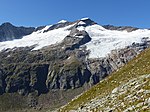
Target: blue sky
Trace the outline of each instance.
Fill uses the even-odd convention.
[[[67,21],[72,21],[85,17],[89,17],[98,23],[103,25],[106,24],[110,24],[120,26],[122,25],[139,27],[142,28],[150,28],[150,0],[0,0],[0,25],[4,22],[10,22],[15,25],[20,26],[20,25],[27,26],[38,26],[42,25],[53,24],[57,22],[62,19],[69,20]]]

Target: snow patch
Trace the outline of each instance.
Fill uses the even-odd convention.
[[[76,36],[74,37],[80,38],[84,38],[84,36]]]
[[[81,20],[85,20],[89,19],[87,16],[86,18],[82,18]]]
[[[80,31],[86,30],[85,29],[85,27],[81,26],[79,26],[76,28]]]
[[[62,20],[57,23],[66,23],[68,21],[64,20]]]
[[[85,25],[86,23],[82,21],[81,21],[77,24],[80,25]]]
[[[67,60],[71,59],[71,57],[68,57]]]

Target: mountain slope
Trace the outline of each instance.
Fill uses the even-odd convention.
[[[43,26],[36,28],[33,33],[27,35],[20,39],[16,39],[12,41],[0,42],[0,92],[1,96],[0,98],[1,104],[0,102],[1,111],[18,111],[31,108],[35,108],[39,110],[46,110],[50,109],[52,110],[66,104],[69,101],[76,96],[87,90],[91,87],[96,84],[110,74],[126,64],[144,50],[150,47],[150,30],[144,29],[138,29],[131,31],[126,32],[126,28],[120,31],[119,29],[115,30],[111,30],[107,29],[88,18],[84,18],[73,22],[61,21],[53,25]],[[11,103],[15,100],[20,99],[21,96],[23,100],[19,100],[20,103]],[[9,103],[7,99],[10,99]]]
[[[103,112],[103,111],[107,112],[114,111],[121,111],[125,112],[132,111],[146,111],[150,110],[150,91],[149,86],[150,78],[150,74],[146,75],[143,75],[137,78],[135,78],[128,80],[128,82],[123,84],[123,82],[120,86],[113,89],[112,92],[105,96],[101,98],[97,97],[93,99],[89,102],[87,103],[77,110],[79,112],[84,112],[91,111],[91,110],[96,112],[97,111]]]
[[[126,65],[117,71],[112,74],[104,80],[99,83],[83,94],[69,103],[64,107],[60,110],[65,112],[67,111],[74,110],[78,108],[80,112],[81,111],[84,111],[84,109],[89,111],[90,109],[94,111],[98,111],[106,109],[110,106],[110,108],[108,109],[114,108],[114,110],[118,111],[122,111],[130,107],[135,106],[139,103],[142,102],[144,103],[144,99],[146,102],[150,96],[150,92],[149,94],[150,88],[149,89],[150,85],[150,78],[148,74],[150,74],[150,49],[147,49],[136,57],[136,58],[131,61]],[[130,94],[130,92],[134,91],[133,89],[136,85],[137,87],[137,89],[141,86],[140,90],[142,91],[139,94],[144,96],[138,100],[134,102],[133,103],[133,99],[130,99],[131,103],[125,102],[123,99]],[[114,101],[111,97],[109,97],[111,93],[115,93],[115,92],[119,91],[117,87],[121,87],[119,86],[125,84],[128,86],[132,80],[134,84],[133,88],[131,87],[127,87],[128,93],[124,94],[122,93],[122,96],[121,97],[118,95],[118,96]],[[146,105],[149,105],[150,102],[147,103],[145,105],[146,107],[143,105],[143,111],[150,110],[150,107]],[[118,98],[119,98],[119,96],[122,102],[118,104],[120,105],[116,107],[115,106],[117,105],[113,105],[113,104],[111,101],[117,102],[116,103],[120,101]],[[94,99],[96,98],[99,104],[98,103],[97,107],[95,103],[95,108],[92,104],[93,103],[94,105]],[[141,85],[136,84],[135,85],[136,81],[143,79],[141,78],[145,78],[141,81],[144,81],[142,82],[139,81],[138,83],[143,83],[143,85]],[[108,97],[107,102],[101,102],[102,98],[104,98]],[[129,98],[138,96],[137,95],[137,94],[131,94],[134,96],[129,97]],[[125,107],[119,104],[123,103],[125,103]],[[91,106],[87,107],[88,103],[91,103]],[[121,92],[118,93],[115,95],[119,94],[121,93]],[[123,90],[122,92],[125,92],[127,92]],[[146,92],[146,96],[144,95]],[[141,106],[139,109],[142,108]],[[134,82],[135,79],[135,83]]]
[[[78,30],[78,32],[82,32],[83,31],[87,32],[91,39],[91,41],[90,41],[84,45],[90,51],[89,58],[99,58],[107,56],[107,54],[111,52],[111,50],[117,49],[121,49],[131,45],[134,43],[143,43],[143,41],[149,41],[150,30],[146,29],[136,29],[129,31],[131,32],[125,31],[132,28],[128,27],[122,28],[124,29],[120,31],[120,30],[116,28],[116,30],[112,30],[108,28],[106,30],[103,26],[99,25],[90,19],[88,18],[83,18],[85,19],[78,20],[74,22],[66,22],[68,21],[59,22],[53,25],[43,26],[45,27],[37,28],[33,33],[29,35],[23,36],[23,38],[21,39],[16,40],[7,42],[0,42],[0,50],[3,50],[8,48],[21,47],[27,47],[34,46],[36,47],[32,50],[37,50],[50,45],[57,44],[61,43],[66,36],[72,33],[75,35],[72,35],[72,36],[80,38],[82,38],[82,34],[81,36],[79,36],[75,34]]]
[[[19,39],[26,35],[28,35],[32,33],[35,29],[34,27],[18,27],[14,26],[10,23],[6,22],[8,23],[3,23],[0,27],[0,42],[5,41],[10,41],[15,39]]]

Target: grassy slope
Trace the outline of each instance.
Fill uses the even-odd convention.
[[[114,88],[119,86],[120,84],[128,82],[128,80],[141,76],[141,75],[150,74],[150,49],[148,49],[146,50],[140,54],[126,65],[119,70],[113,73],[104,80],[98,84],[93,87],[82,95],[76,99],[74,100],[64,107],[63,107],[61,111],[64,112],[62,111],[66,112],[70,110],[75,109],[89,101],[94,98],[98,96],[101,97],[106,95],[110,93]]]
[[[11,110],[11,112],[14,112],[19,109],[20,110],[26,108],[27,108],[26,99],[26,98],[22,96],[17,94],[18,93],[11,93],[13,94],[7,93],[6,94],[0,95],[0,112],[9,111]]]

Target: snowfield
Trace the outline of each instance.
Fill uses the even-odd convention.
[[[120,31],[108,30],[97,24],[85,27],[84,28],[85,23],[82,20],[85,20],[89,18],[83,18],[79,23],[77,23],[67,26],[66,27],[48,31],[49,32],[43,32],[46,30],[50,27],[51,27],[51,25],[47,26],[41,30],[32,33],[32,34],[25,36],[21,39],[18,39],[11,41],[0,42],[0,51],[8,48],[21,47],[36,45],[36,47],[32,50],[37,50],[42,48],[43,47],[54,44],[59,43],[69,34],[71,30],[67,30],[76,24],[80,25],[76,28],[80,31],[84,30],[88,33],[91,38],[91,41],[85,44],[90,52],[89,58],[97,58],[104,57],[113,50],[116,49],[124,48],[127,46],[132,45],[133,42],[138,43],[142,43],[142,38],[145,37],[149,37],[149,41],[150,39],[150,30],[145,29],[141,29],[134,31],[130,32],[124,31]],[[63,23],[67,21],[63,20],[58,23]]]
[[[18,39],[11,41],[0,42],[0,50],[6,49],[9,48],[19,47],[23,47],[35,45],[37,46],[32,50],[37,50],[42,48],[43,47],[54,44],[61,42],[70,32],[70,30],[67,30],[71,27],[75,25],[73,24],[74,25],[70,25],[66,27],[53,30],[47,32],[43,32],[48,29],[51,25],[49,26],[47,26],[43,29],[36,32],[33,32],[32,34],[25,36],[21,39]]]
[[[89,35],[92,39],[89,43],[86,44],[88,50],[92,51],[91,52],[89,56],[89,58],[96,58],[105,57],[108,53],[112,52],[110,51],[115,49],[126,48],[124,47],[128,46],[132,45],[132,43],[142,43],[142,38],[145,37],[149,37],[149,41],[150,39],[150,30],[144,29],[140,29],[135,31],[129,32],[125,31],[121,31],[107,30],[102,27],[102,26],[97,25],[93,25],[85,28],[85,31],[87,31]]]

